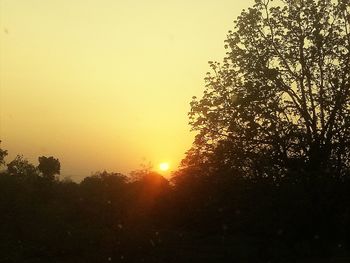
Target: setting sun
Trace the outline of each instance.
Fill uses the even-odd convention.
[[[159,168],[161,171],[165,171],[169,170],[169,163],[165,162],[161,163],[160,162]]]

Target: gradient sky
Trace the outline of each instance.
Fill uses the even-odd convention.
[[[156,166],[163,161],[168,161],[174,170],[191,145],[194,134],[190,132],[187,114],[191,97],[203,93],[205,73],[209,70],[207,60],[221,61],[225,54],[224,43],[227,31],[233,28],[233,22],[242,9],[251,5],[253,0],[85,0],[0,0],[0,138],[3,147],[9,151],[8,162],[17,154],[22,154],[36,165],[40,155],[52,155],[60,159],[62,166],[62,174],[78,180],[96,171],[105,170],[127,173],[139,168],[140,164],[150,162]]]

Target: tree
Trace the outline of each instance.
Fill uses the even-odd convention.
[[[38,158],[39,161],[38,170],[42,173],[45,178],[52,180],[54,179],[56,174],[60,174],[60,168],[61,168],[59,160],[54,158],[55,157],[48,157],[42,156]]]
[[[5,160],[4,160],[8,153],[7,154],[7,150],[4,150],[0,148],[0,167],[5,164]],[[1,141],[0,139],[0,143],[1,145]]]
[[[223,63],[209,62],[212,72],[207,74],[205,91],[201,99],[193,98],[189,115],[191,125],[198,133],[184,163],[188,165],[196,163],[216,163],[242,172],[247,176],[269,177],[272,173],[275,179],[280,178],[293,171],[327,172],[342,178],[349,170],[350,164],[350,0],[270,0],[256,0],[255,6],[243,11],[235,22],[235,29],[228,33],[225,47],[228,51]]]
[[[21,155],[17,155],[14,160],[7,164],[7,170],[10,175],[19,176],[27,176],[36,175],[37,173],[36,169],[34,165],[30,163]]]

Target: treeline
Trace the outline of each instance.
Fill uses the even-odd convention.
[[[52,157],[40,157],[37,168],[20,156],[8,164],[3,163],[7,152],[0,149],[0,162],[5,168],[0,177],[0,262],[235,262],[350,262],[350,13],[349,0],[257,0],[250,8],[242,11],[235,21],[233,30],[229,31],[225,41],[226,55],[222,63],[209,62],[211,70],[205,77],[205,89],[201,98],[193,97],[189,114],[190,126],[197,132],[192,147],[187,153],[182,165],[169,181],[154,172],[146,170],[136,172],[133,177],[104,172],[85,178],[80,184],[57,179],[60,168],[59,161]]]
[[[101,172],[86,178],[80,183],[58,179],[58,160],[52,157],[41,157],[37,168],[21,157],[6,165],[2,158],[3,170],[0,176],[0,262],[232,262],[301,262],[302,258],[309,262],[348,256],[350,241],[350,179],[336,179],[330,176],[312,176],[309,182],[301,182],[292,177],[287,177],[277,183],[267,178],[253,180],[224,169],[210,169],[203,167],[187,167],[176,172],[170,182],[153,171],[144,170],[133,173],[132,177],[116,173]],[[43,163],[50,164],[43,170]],[[2,157],[7,153],[2,150]]]

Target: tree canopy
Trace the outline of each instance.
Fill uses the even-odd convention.
[[[60,174],[60,168],[61,168],[59,160],[51,156],[49,157],[42,156],[38,158],[39,162],[38,169],[43,175],[45,177],[49,179],[54,179],[54,177],[56,174]]]
[[[350,0],[256,0],[255,5],[242,13],[237,19],[235,29],[228,33],[226,44],[228,51],[223,63],[209,62],[213,71],[206,76],[207,85],[202,98],[194,98],[191,104],[190,122],[198,134],[182,168],[173,173],[171,182],[146,166],[127,175],[114,172],[96,172],[79,183],[55,177],[60,171],[60,161],[53,157],[40,156],[37,168],[20,154],[10,162],[5,162],[7,151],[0,148],[0,165],[8,165],[0,173],[0,262],[172,262],[350,262],[350,66]]]
[[[217,162],[241,172],[247,176],[265,177],[272,173],[275,178],[283,177],[286,173],[298,168],[298,172],[303,171],[327,171],[338,177],[342,176],[350,169],[350,0],[299,0],[281,0],[275,1],[257,0],[254,6],[242,12],[235,22],[234,30],[228,33],[225,47],[228,51],[223,63],[209,62],[212,71],[206,75],[206,88],[201,99],[194,97],[191,103],[190,124],[198,133],[192,148],[187,155],[186,164]]]
[[[36,169],[34,165],[32,164],[26,159],[21,155],[17,155],[14,160],[7,164],[7,170],[9,174],[16,176],[26,176],[35,175],[36,173]]]

